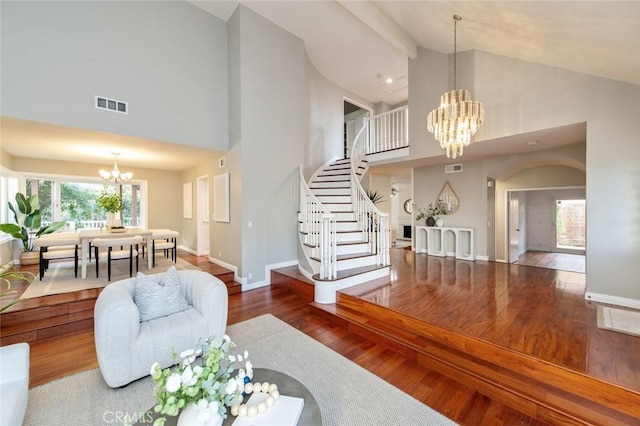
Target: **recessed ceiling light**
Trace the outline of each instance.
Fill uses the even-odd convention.
[[[386,81],[387,84],[389,84],[393,83],[394,79],[393,81],[393,78],[387,78]]]
[[[538,141],[536,140],[530,140],[526,143],[529,145],[537,145],[538,143]]]

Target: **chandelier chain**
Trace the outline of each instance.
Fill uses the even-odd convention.
[[[453,89],[456,90],[457,88],[457,83],[456,79],[457,71],[457,22],[463,19],[462,18],[462,17],[458,15],[453,15],[454,23],[454,54],[453,85]]]

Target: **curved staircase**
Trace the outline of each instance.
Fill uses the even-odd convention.
[[[314,300],[318,303],[335,303],[336,291],[389,275],[389,228],[388,215],[379,211],[371,201],[360,184],[360,180],[367,170],[364,150],[358,148],[367,133],[366,125],[354,142],[351,159],[344,159],[330,162],[318,170],[307,183],[300,172],[301,184],[299,223],[300,240],[306,260],[312,272],[299,265],[300,271],[314,282],[315,295]]]

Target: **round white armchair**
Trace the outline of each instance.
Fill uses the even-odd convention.
[[[96,302],[94,313],[96,351],[100,370],[108,386],[120,387],[149,374],[151,365],[157,361],[163,369],[179,362],[172,354],[196,347],[197,343],[209,337],[224,335],[227,321],[228,297],[227,288],[223,282],[209,273],[197,270],[175,271],[172,266],[166,273],[150,275],[143,274],[109,284],[100,294]],[[166,295],[174,281],[177,271],[180,292]]]

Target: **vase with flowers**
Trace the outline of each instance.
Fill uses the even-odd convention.
[[[97,204],[107,212],[107,218],[106,222],[107,228],[110,231],[115,228],[122,228],[120,215],[123,208],[122,198],[120,194],[104,192],[97,198]]]
[[[434,204],[430,203],[426,209],[420,207],[414,206],[418,212],[416,219],[418,221],[426,218],[426,226],[435,226],[439,220],[441,224],[442,222],[439,216],[447,215],[447,211],[443,202],[439,200],[439,201]]]
[[[209,339],[196,349],[188,349],[180,354],[181,362],[173,368],[161,369],[157,362],[152,365],[150,373],[156,383],[154,390],[156,401],[154,411],[162,416],[154,421],[153,426],[164,426],[167,416],[179,416],[178,425],[219,426],[227,416],[227,408],[242,403],[245,386],[253,376],[253,369],[246,350],[241,354],[231,354],[229,350],[237,346],[226,336]]]

